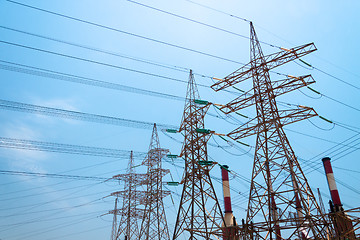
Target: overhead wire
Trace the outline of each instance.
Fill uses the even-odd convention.
[[[15,235],[15,239],[17,240],[26,239],[34,236],[38,236],[45,233],[50,232],[52,232],[59,229],[62,229],[69,226],[73,226],[80,223],[89,221],[90,220],[97,219],[97,217],[95,217],[91,216],[93,217],[88,217],[74,220],[69,222],[70,221],[67,221],[61,224],[57,224],[52,227],[42,228],[38,230],[35,230],[27,232],[27,235],[24,236],[24,234],[19,235]]]
[[[326,72],[316,67],[313,67],[313,68],[322,73],[328,76],[341,82],[358,90],[360,90],[360,87],[359,87],[344,80],[340,78]]]
[[[70,175],[51,173],[43,173],[37,172],[21,171],[0,170],[0,175],[13,175],[28,176],[32,176],[36,178],[47,178],[66,179],[70,179],[74,181],[60,182],[60,184],[69,183],[77,180],[81,180],[100,181],[103,183],[111,181],[118,182],[118,180],[114,178],[110,177],[88,176]],[[0,199],[0,201],[7,201],[16,199],[20,198],[23,199],[27,197],[31,197],[39,195],[47,194],[56,192],[57,193],[62,191],[66,191],[74,189],[83,187],[83,185],[80,186],[70,187],[45,192],[43,191],[37,194],[32,194],[13,197],[10,198]],[[20,192],[22,193],[29,189],[24,190],[20,190],[12,192],[7,192],[3,194],[7,196],[11,194]],[[107,175],[111,173],[119,173],[119,170],[112,171],[99,174],[102,175]],[[49,184],[40,188],[51,187],[59,184]],[[40,187],[32,188],[29,190],[33,190]],[[84,186],[93,186],[91,184]],[[0,210],[8,210],[7,208],[5,209],[0,209]]]
[[[33,68],[33,71],[26,69],[23,69],[10,66],[2,65],[1,69],[7,70],[41,76],[51,77],[60,80],[64,80],[72,82],[81,83],[89,85],[97,86],[119,90],[127,89],[128,90],[132,88],[125,86],[119,84],[111,83],[95,79],[68,74],[29,66],[26,67]],[[63,57],[85,62],[99,65],[132,72],[140,74],[163,79],[178,82],[187,84],[188,82],[185,80],[153,73],[131,68],[125,67],[120,66],[112,64],[89,59],[61,53],[38,48],[33,47],[11,42],[5,41],[0,40],[0,43],[32,50]],[[26,66],[26,65],[0,60],[4,62],[10,63],[15,65]],[[196,85],[206,88],[210,88],[210,85],[198,84]],[[37,70],[47,71],[50,73],[42,73],[38,71],[34,71],[34,69]],[[173,95],[167,94],[171,98],[177,99],[179,98]],[[231,91],[226,89],[223,91],[235,94]],[[153,95],[159,95],[157,92],[151,91]],[[138,91],[142,91],[136,88],[131,89]],[[60,74],[65,76],[58,76]],[[166,94],[159,94],[164,95]]]
[[[86,196],[90,196],[95,195],[100,193],[98,193],[94,193],[81,196],[74,197],[73,195],[80,192],[80,191],[87,190],[91,187],[98,186],[103,182],[93,183],[80,186],[84,189],[74,191],[65,195],[66,196],[59,197],[55,199],[55,201],[62,200],[62,201],[69,200],[77,199]],[[14,207],[10,208],[2,209],[0,210],[11,210],[18,209],[29,208],[26,210],[20,210],[22,211],[17,213],[11,214],[14,216],[25,213],[33,209],[40,207],[42,207],[48,204],[54,203],[54,200],[50,200],[52,201],[47,201],[34,204],[30,204],[19,206]],[[10,215],[6,217],[11,217]],[[101,192],[101,193],[105,193],[106,192]],[[101,200],[102,198],[98,199]]]
[[[299,88],[298,91],[299,91],[306,96],[313,99],[321,99],[319,98],[324,97],[333,101],[337,103],[347,107],[356,111],[360,111],[360,109],[350,105],[351,104],[344,103],[344,102],[331,97],[322,93],[318,91],[308,87],[311,90],[317,94],[321,96],[318,98],[314,98],[306,94],[302,91]]]
[[[144,59],[132,56],[130,56],[120,53],[110,51],[93,47],[68,41],[55,38],[26,31],[8,27],[0,25],[0,28],[6,29],[7,30],[24,34],[31,36],[40,38],[57,42],[72,46],[81,48],[106,54],[118,57],[135,61],[156,66],[173,70],[183,72],[189,72],[190,68],[172,65],[171,65],[164,63],[156,62],[148,59]],[[204,74],[198,73],[193,71],[194,76],[199,76],[205,78],[211,78],[211,76],[208,76]]]
[[[357,143],[350,147],[354,148],[350,151],[347,150],[351,149],[350,148],[342,150],[343,151],[336,153],[334,156],[333,154],[334,159],[335,157],[337,161],[338,160],[356,151],[360,150],[360,147],[356,147],[360,145],[360,142]],[[345,151],[349,151],[346,153],[343,152],[347,152]]]
[[[91,80],[91,82],[87,82],[87,84],[92,83],[89,85],[95,85],[109,88],[113,88],[116,87],[116,89],[122,88],[122,89],[126,88],[129,90],[130,87],[122,86],[117,84],[109,83],[102,81],[87,78],[87,79],[82,78],[82,80],[77,79],[70,79],[73,81],[77,82],[84,83],[84,80]],[[159,75],[131,69],[119,67],[124,70],[134,71],[138,73],[145,74],[162,78],[165,77],[166,79],[185,82],[183,80],[171,78],[164,76]],[[331,100],[348,107],[353,109],[357,111],[360,111],[360,109],[357,108],[328,96],[321,94],[321,96],[323,96]],[[40,35],[28,33],[23,31],[5,27],[4,26],[0,26],[1,27],[9,30],[18,31],[23,33],[30,34],[34,36],[43,37],[50,40],[54,40],[55,39],[49,37],[45,37]],[[183,100],[184,99],[180,97],[167,94],[161,94],[159,95],[164,96],[172,98],[179,100]],[[70,43],[66,41],[56,40],[57,41],[68,44],[73,45],[78,47],[82,47],[81,45],[75,44]],[[147,91],[147,93],[158,95],[159,93],[155,92]],[[9,66],[2,66],[3,69],[10,68]],[[92,50],[96,50],[96,48],[90,48],[90,47],[86,49]],[[21,69],[12,69],[16,71],[21,71]],[[139,91],[139,89],[133,88],[132,89],[132,90]],[[204,87],[208,87],[210,86],[203,85],[199,85]],[[46,52],[55,54],[54,52],[46,51]],[[41,50],[39,49],[32,48],[30,49],[37,50]],[[136,1],[133,1],[128,0],[126,1],[134,2]],[[204,74],[200,74],[198,75],[205,76]],[[25,72],[22,68],[22,72],[25,73]],[[34,75],[37,72],[33,72]],[[104,51],[102,51],[106,53],[108,52]],[[207,77],[211,78],[212,77],[206,76]],[[65,56],[70,57],[67,55],[65,55]],[[60,55],[64,56],[64,55],[60,54]],[[79,60],[81,59],[75,58]],[[82,59],[80,60],[84,60],[86,59]],[[114,68],[114,65],[110,65],[113,66]],[[95,62],[98,63],[100,62]],[[182,68],[185,69],[187,68]]]
[[[244,21],[248,23],[253,22],[245,18],[240,17],[236,15],[225,12],[215,8],[210,7],[204,4],[201,4],[197,2],[190,0],[183,0],[191,3],[211,10],[217,12],[221,13],[240,20]],[[326,71],[319,69],[319,68],[305,62],[307,66],[320,72],[326,75],[343,83],[360,91],[360,87],[350,83],[340,78],[326,72]],[[287,40],[277,35],[258,25],[259,24],[253,24],[256,26],[282,40],[288,43],[292,44]],[[346,72],[350,72],[342,68],[332,63],[331,63],[327,60],[317,57],[341,69],[346,71]],[[350,73],[357,76],[358,77],[360,76],[351,72]],[[276,47],[278,47],[278,46],[271,44],[272,45]],[[264,44],[271,45],[267,43],[266,43]]]
[[[194,52],[200,54],[230,62],[232,62],[238,64],[245,65],[244,63],[229,59],[210,54],[200,51],[180,46],[166,42],[161,41],[150,38],[135,34],[109,27],[99,24],[77,18],[71,17],[64,14],[62,14],[54,12],[40,8],[29,5],[11,0],[4,0],[6,1],[26,7],[45,12],[66,18],[72,19],[73,20],[78,21],[99,27],[102,27],[106,29],[115,31],[119,32],[133,36],[142,38],[148,40],[153,41],[164,44],[170,46]],[[272,71],[273,72],[279,75],[283,75],[287,76],[287,75]],[[207,76],[200,74],[198,74],[206,77],[208,77]],[[266,44],[271,45],[271,44],[263,42]]]
[[[105,226],[104,226],[93,228],[86,230],[83,231],[70,233],[56,237],[49,238],[48,240],[61,239],[63,239],[65,237],[74,236],[79,234],[86,233],[101,229],[105,228],[109,228],[109,226],[107,225]]]
[[[334,168],[346,171],[350,172],[359,173],[360,173],[360,171],[355,170],[353,169],[349,169],[341,167],[336,166],[332,166],[332,168]]]
[[[58,208],[43,209],[41,210],[35,211],[23,213],[20,214],[21,216],[28,215],[38,214],[47,212],[51,212],[61,210],[63,211],[71,208],[73,207],[60,207]],[[93,201],[90,203],[85,205],[87,206],[92,205],[103,204],[103,202],[99,202]],[[75,208],[77,208],[76,205]],[[7,217],[6,215],[5,217]],[[15,215],[14,217],[16,217]]]
[[[37,193],[27,194],[29,195],[24,195],[13,197],[4,198],[0,199],[0,202],[10,201],[21,198],[21,199],[30,198],[35,196],[44,195],[52,193],[57,193],[65,191],[67,191],[75,189],[82,188],[85,186],[93,186],[90,184],[86,184],[88,185],[83,185],[71,187],[67,187],[65,188],[48,191],[42,191]],[[43,177],[41,178],[47,177],[49,178],[51,174],[44,175],[44,174],[29,172],[28,172],[24,174],[39,177]],[[27,213],[19,213],[15,215],[11,214],[12,215],[5,215],[1,216],[2,218],[9,217],[17,216],[25,214],[29,214]],[[88,178],[87,179],[81,178],[75,178],[77,179],[72,178],[70,179],[77,180],[92,180]],[[11,175],[16,175],[13,174],[6,173],[6,174]],[[58,178],[67,178],[65,177],[55,177]],[[9,209],[0,209],[6,211]],[[107,180],[102,180],[102,183],[106,181]],[[17,175],[21,175],[18,173],[16,173],[16,174]],[[3,174],[4,174],[4,173],[0,173]],[[95,180],[98,181],[100,180]]]
[[[242,149],[243,152],[240,154],[233,153],[225,149],[223,146],[219,145],[219,144],[213,136],[212,135],[212,139],[215,141],[219,148],[220,148],[227,153],[231,155],[239,157],[240,156],[248,155],[251,150],[251,148],[249,148],[249,150],[244,152],[244,149],[243,151]]]
[[[244,65],[243,63],[222,57],[200,51],[185,47],[170,43],[155,39],[148,37],[143,36],[125,31],[111,27],[81,19],[52,11],[47,10],[42,8],[36,7],[26,4],[11,0],[5,0],[5,1],[25,7],[43,12],[61,17],[84,23],[94,26],[117,32],[143,39],[161,44],[184,50],[192,52],[206,56],[223,60],[225,61]]]
[[[348,147],[352,145],[348,145],[360,139],[359,134],[360,136],[360,133],[358,133],[346,139],[341,142],[336,144],[336,145],[331,147],[324,151],[312,157],[311,159],[305,160],[308,163],[313,164],[317,167],[315,168],[321,168],[317,162],[314,162],[314,160],[321,157],[322,156],[332,154],[338,151],[344,147],[344,146]],[[306,166],[302,169],[306,171],[310,169],[308,168],[314,168],[310,165]],[[308,173],[310,173],[309,171]]]
[[[72,215],[57,217],[44,219],[40,219],[36,221],[28,221],[24,220],[23,222],[15,223],[16,224],[9,223],[5,223],[7,224],[0,225],[0,227],[10,227],[15,225],[24,224],[35,223],[51,221],[62,219],[72,218],[75,217],[87,215],[91,215],[95,213],[103,213],[103,211],[94,211],[89,213],[77,214]]]
[[[295,133],[301,135],[306,136],[311,138],[320,140],[326,142],[337,144],[339,144],[343,146],[351,147],[353,147],[346,144],[344,144],[327,139],[323,138],[322,138],[312,135],[297,131],[293,130],[294,129],[285,128],[283,128],[287,131]]]
[[[29,206],[33,206],[27,210],[24,210],[18,213],[19,214],[23,213],[29,210],[42,206],[52,203],[55,201],[59,201],[60,200],[64,201],[67,200],[71,200],[85,197],[89,196],[96,195],[108,192],[109,191],[98,192],[84,195],[75,197],[71,197],[67,198],[66,197],[74,194],[79,192],[79,190],[75,191],[77,192],[73,192],[62,197],[57,198],[54,200],[44,202],[32,205]],[[22,225],[24,224],[18,224],[11,227],[4,229],[0,230],[0,232],[2,232],[10,230]],[[40,219],[44,219],[44,215],[40,217],[34,218],[30,220],[30,224],[31,222],[32,221],[36,221]],[[63,210],[58,211],[58,212],[47,215],[49,217],[53,216],[59,213],[63,213]],[[77,206],[76,207],[81,207],[86,205],[88,204],[81,204]],[[88,190],[89,189],[87,185],[84,189]],[[103,198],[98,199],[94,200],[95,201],[101,200]],[[100,183],[98,183],[94,185],[98,185]],[[70,207],[73,208],[75,208],[74,207]]]
[[[125,0],[127,1],[153,10],[164,13],[168,15],[172,16],[198,24],[217,30],[236,36],[250,40],[250,37],[240,34],[212,25],[202,22],[186,17],[176,14],[148,5],[132,0]],[[264,44],[268,45],[272,47],[279,48],[280,50],[280,47],[274,45],[266,42],[260,41],[258,41]]]
[[[116,149],[107,148],[93,147],[79,145],[65,144],[49,142],[38,141],[21,139],[8,138],[0,137],[0,147],[13,148],[31,150],[43,151],[65,153],[86,155],[116,158],[124,158],[128,159],[131,151]],[[145,152],[132,151],[134,158],[142,159],[146,156]]]
[[[335,147],[331,147],[331,148],[313,157],[312,159],[306,160],[300,158],[298,159],[303,160],[306,162],[307,166],[307,169],[306,166],[303,170],[307,172],[307,174],[308,174],[314,171],[318,171],[319,172],[323,174],[321,175],[325,175],[325,173],[319,170],[322,166],[312,161],[315,159],[320,156],[325,154],[328,155],[336,152],[340,150],[341,150],[341,148],[337,148],[338,146],[337,144]],[[338,183],[343,186],[355,193],[360,194],[360,191],[359,191],[348,184],[342,181],[338,180]],[[351,140],[352,141],[346,144],[348,144],[352,143],[360,139],[360,138],[353,139],[353,138],[358,137],[359,134],[357,134],[343,141],[342,143],[344,143]],[[353,151],[359,150],[360,148],[356,148],[358,149],[354,149]],[[309,169],[313,169],[311,170],[309,172]]]
[[[159,43],[178,48],[189,51],[195,52],[204,55],[217,58],[220,59],[243,65],[246,65],[243,63],[239,62],[210,54],[184,47],[169,43],[154,39],[135,34],[120,30],[120,29],[111,28],[104,25],[95,23],[77,18],[58,13],[44,9],[36,7],[26,4],[18,2],[11,0],[5,0],[5,1],[25,7],[44,12],[62,17],[70,19],[84,23],[99,27],[118,32],[126,34],[144,39]],[[360,90],[360,87],[358,87],[345,81],[326,72],[320,69],[309,64],[309,66],[310,66],[319,71],[329,76],[342,82],[359,90]]]
[[[48,36],[37,34],[22,30],[9,27],[0,24],[0,28],[11,31],[31,36],[56,42],[61,43],[68,45],[85,49],[102,53],[118,57],[135,61],[152,65],[169,69],[184,72],[188,72],[191,70],[188,68],[162,63],[156,62],[147,59],[143,59],[132,56],[130,56],[120,53],[110,51],[85,45],[72,42]],[[199,74],[199,76],[205,76],[200,74]]]
[[[154,123],[147,122],[114,117],[85,113],[77,111],[66,110],[36,105],[12,101],[2,100],[0,98],[0,109],[4,109],[16,111],[25,112],[44,115],[49,116],[65,118],[69,119],[80,120],[90,122],[102,123],[106,124],[122,126],[138,128],[147,129],[152,129]],[[158,123],[157,122],[157,126],[161,129],[177,128],[175,126]]]
[[[223,14],[228,15],[235,18],[239,19],[248,23],[252,22],[251,21],[241,17],[225,12],[215,8],[213,8],[209,6],[202,4],[199,3],[191,0],[183,0],[189,2],[196,5],[209,9]]]
[[[0,62],[3,62],[17,66],[13,66],[4,64],[0,64],[0,69],[15,72],[36,76],[64,81],[77,83],[92,86],[105,88],[109,89],[129,92],[164,98],[168,99],[172,99],[180,101],[184,101],[186,98],[170,94],[132,87],[116,83],[108,82],[97,79],[91,78],[60,72],[54,71],[47,69],[39,68],[31,66],[0,60]]]
[[[58,172],[57,174],[62,174],[85,169],[96,167],[107,164],[111,163],[118,162],[118,159],[114,160],[112,160],[86,166],[65,171]],[[0,193],[0,196],[5,195],[12,194],[20,192],[23,192],[37,189],[42,187],[34,187],[32,188],[28,188],[25,190],[17,190],[9,192],[6,192]],[[1,186],[6,185],[22,182],[30,180],[28,178],[26,180],[24,179],[8,183],[4,183],[0,184]],[[62,181],[58,183],[52,184],[46,186],[44,187],[48,187],[71,182],[74,180],[69,180],[71,181]],[[37,177],[34,177],[30,179],[34,179]]]
[[[50,54],[63,57],[72,59],[86,62],[99,65],[113,68],[132,72],[136,73],[150,76],[164,79],[184,83],[184,80],[166,76],[148,72],[143,71],[135,69],[124,67],[112,64],[89,59],[61,53],[47,50],[29,46],[24,45],[16,43],[5,41],[0,40],[0,44],[1,43],[17,47],[19,47],[32,50]],[[209,86],[204,85],[204,86],[209,87]]]
[[[347,144],[339,143],[339,145],[342,145],[347,146],[354,149],[352,150],[354,151],[350,151],[352,152],[357,150],[359,149],[354,146],[350,146]],[[339,183],[345,186],[346,187],[351,189],[349,190],[355,191],[357,190],[353,188],[345,183],[341,182]],[[338,153],[340,154],[343,152]]]

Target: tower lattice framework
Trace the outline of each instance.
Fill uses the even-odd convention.
[[[244,239],[327,239],[327,223],[293,151],[283,129],[283,126],[295,122],[318,115],[312,108],[301,106],[295,109],[287,110],[278,110],[275,97],[308,85],[314,82],[310,75],[298,77],[289,76],[282,80],[271,82],[269,71],[274,68],[299,58],[316,50],[313,43],[307,44],[290,49],[282,48],[280,52],[264,56],[252,23],[250,23],[251,35],[250,42],[251,48],[250,63],[237,70],[212,86],[215,92],[234,85],[250,78],[253,80],[253,89],[241,95],[234,100],[222,107],[222,111],[228,114],[255,104],[257,116],[247,123],[230,132],[228,136],[235,140],[256,134],[256,141],[254,162],[250,190],[247,214],[243,235]]]
[[[112,231],[111,240],[136,240],[140,239],[139,222],[142,218],[144,214],[144,210],[138,207],[142,204],[142,201],[145,196],[145,192],[137,190],[138,186],[146,183],[147,174],[139,174],[135,173],[134,169],[133,152],[131,152],[126,174],[120,174],[113,176],[113,178],[124,182],[124,190],[111,193],[111,195],[116,197],[115,205],[115,209],[108,213],[114,215],[113,222],[113,226]],[[122,199],[122,207],[117,209],[117,200],[118,198]]]
[[[150,145],[147,156],[143,162],[143,165],[147,166],[147,182],[145,198],[142,201],[145,206],[143,218],[140,233],[140,239],[151,240],[170,240],[170,237],[167,223],[163,201],[163,198],[170,195],[170,191],[166,191],[162,189],[162,179],[170,170],[162,168],[162,159],[169,151],[160,147],[159,139],[156,124],[154,124]]]
[[[224,221],[221,209],[213,187],[209,172],[213,166],[212,162],[208,161],[207,148],[207,142],[211,136],[211,132],[204,128],[204,117],[210,105],[209,103],[204,105],[198,103],[200,98],[191,70],[188,85],[184,112],[182,122],[179,131],[184,134],[184,142],[180,156],[185,160],[185,169],[182,182],[183,188],[174,232],[173,239],[218,239],[217,236],[221,235],[220,231],[221,225]]]

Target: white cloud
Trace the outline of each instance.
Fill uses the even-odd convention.
[[[37,99],[33,101],[34,106],[35,105],[43,106],[47,107],[60,109],[72,111],[80,111],[75,106],[75,101],[72,99],[57,99],[41,100]],[[39,120],[44,120],[48,123],[51,121],[56,121],[60,119],[70,124],[78,124],[78,121],[73,120],[64,118],[58,118],[50,117],[43,115],[39,114],[35,114]]]
[[[6,150],[6,155],[9,160],[8,165],[15,169],[26,171],[31,171],[35,169],[40,170],[41,168],[39,164],[42,161],[46,160],[48,156],[45,152],[30,150],[14,148],[10,148]],[[9,138],[17,139],[36,140],[40,138],[41,134],[30,127],[22,124],[16,123],[12,123],[5,126],[5,127],[3,136]],[[30,147],[32,145],[27,145]]]
[[[74,105],[74,100],[70,99],[53,99],[51,100],[45,100],[47,101],[42,100],[38,100],[34,101],[34,104],[48,107],[64,109],[74,111],[78,111],[78,110]]]

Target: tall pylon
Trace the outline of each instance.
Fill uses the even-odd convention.
[[[142,202],[145,204],[144,213],[140,233],[140,239],[149,240],[170,240],[170,237],[167,223],[163,201],[163,198],[170,195],[170,191],[166,191],[162,189],[162,179],[170,170],[162,168],[162,159],[169,151],[160,147],[159,139],[156,124],[154,124],[150,145],[147,156],[143,162],[143,165],[147,166],[147,184],[145,197]]]
[[[328,224],[322,213],[313,193],[292,149],[282,126],[318,115],[311,107],[299,106],[295,109],[281,111],[277,109],[276,97],[283,94],[308,85],[314,82],[310,75],[298,77],[288,76],[283,80],[271,82],[269,71],[274,68],[299,58],[316,50],[313,43],[307,44],[290,49],[281,48],[281,51],[270,55],[264,56],[252,23],[250,23],[250,42],[251,48],[250,63],[237,70],[212,86],[215,91],[227,88],[250,78],[253,80],[253,89],[243,94],[223,107],[222,110],[226,113],[234,112],[252,105],[256,106],[257,117],[226,135],[235,140],[256,134],[256,143],[254,160],[245,228],[244,239],[327,239],[326,229]]]
[[[144,184],[147,180],[146,181],[147,175],[145,174],[138,174],[134,172],[133,152],[131,151],[130,157],[126,174],[119,174],[112,177],[113,178],[124,182],[124,190],[111,193],[110,195],[116,197],[115,205],[115,209],[109,212],[109,214],[114,214],[113,225],[111,240],[138,240],[140,237],[139,222],[142,218],[144,214],[144,210],[138,207],[141,205],[145,195],[144,191],[137,190],[137,186]],[[122,199],[122,207],[117,209],[117,201],[118,197]],[[117,216],[120,216],[120,220],[121,221],[117,222]]]
[[[204,118],[206,113],[209,108],[210,104],[200,100],[200,98],[191,69],[188,85],[185,105],[182,122],[179,131],[183,133],[185,138],[180,156],[185,160],[185,169],[182,181],[183,187],[175,228],[173,239],[187,239],[191,240],[200,239],[218,239],[218,236],[221,236],[221,225],[224,221],[223,215],[216,195],[212,183],[209,173],[213,165],[211,161],[208,161],[207,148],[207,143],[212,133],[204,127]]]

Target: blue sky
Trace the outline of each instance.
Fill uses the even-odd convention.
[[[189,69],[193,69],[198,85],[210,86],[213,82],[208,76],[222,78],[249,61],[249,40],[238,35],[249,36],[249,23],[223,12],[253,21],[260,40],[273,45],[289,48],[314,41],[318,50],[302,59],[317,69],[312,69],[300,62],[292,62],[275,71],[296,76],[311,74],[317,82],[311,87],[324,95],[322,97],[306,88],[278,97],[279,108],[286,109],[290,104],[311,106],[322,116],[336,123],[331,124],[317,117],[287,126],[285,131],[313,189],[320,188],[325,205],[330,197],[320,159],[326,156],[333,158],[334,173],[345,208],[358,207],[360,203],[359,193],[350,189],[360,185],[359,144],[360,74],[358,57],[360,53],[358,27],[360,23],[358,13],[359,1],[246,1],[225,1],[177,0],[173,1],[151,0],[142,3],[238,34],[234,35],[141,6],[127,0],[111,1],[76,0],[50,1],[18,0],[19,2],[123,31],[119,32],[54,15],[2,0],[0,4],[0,52],[1,100],[17,102],[166,125],[179,126],[185,102],[141,93],[134,88],[185,97]],[[104,197],[122,188],[117,183],[22,176],[1,174],[0,240],[30,239],[105,239],[110,237],[112,216],[100,216],[112,209],[114,199]],[[0,109],[0,137],[118,149],[143,153],[147,151],[151,135],[151,128],[137,128],[135,123],[115,125],[82,121]],[[1,147],[0,170],[66,174],[109,178],[115,174],[124,173],[128,157],[125,153],[121,159],[71,154],[13,149]],[[253,149],[236,143],[236,148],[229,146],[218,137],[210,140],[209,157],[226,165],[249,180],[251,174]],[[125,85],[122,90],[109,89],[5,70],[4,66],[15,66],[4,61]],[[235,216],[239,219],[245,217],[248,183],[238,177],[231,181]],[[219,133],[228,133],[240,123],[230,119],[222,120],[223,115],[211,107],[205,125]],[[233,93],[215,92],[207,87],[199,86],[201,99],[223,104],[236,97]],[[168,196],[165,200],[170,233],[173,229],[181,187],[171,188],[175,205]],[[182,138],[180,134],[171,135],[173,139],[159,131],[161,145],[175,154],[180,153]],[[174,181],[181,181],[182,169],[164,161],[164,167],[170,169]],[[220,171],[216,166],[212,171],[219,198],[223,195],[219,183]],[[197,53],[131,35],[123,32],[134,34],[208,54]],[[81,60],[12,45],[13,43],[88,60]],[[254,118],[256,108],[247,108],[240,113]],[[262,44],[265,55],[276,52],[277,48]],[[236,87],[246,90],[251,89],[251,80]],[[241,140],[251,146],[255,146],[255,138]],[[14,30],[45,36],[46,39],[18,32]],[[142,154],[135,158],[135,164],[141,164]],[[233,115],[239,122],[246,122],[245,118]],[[183,161],[177,160],[175,164],[182,167]],[[137,172],[144,172],[146,168],[138,167]],[[133,70],[154,74],[152,76],[140,73]],[[172,181],[169,174],[163,181]],[[280,77],[273,73],[272,80]]]

